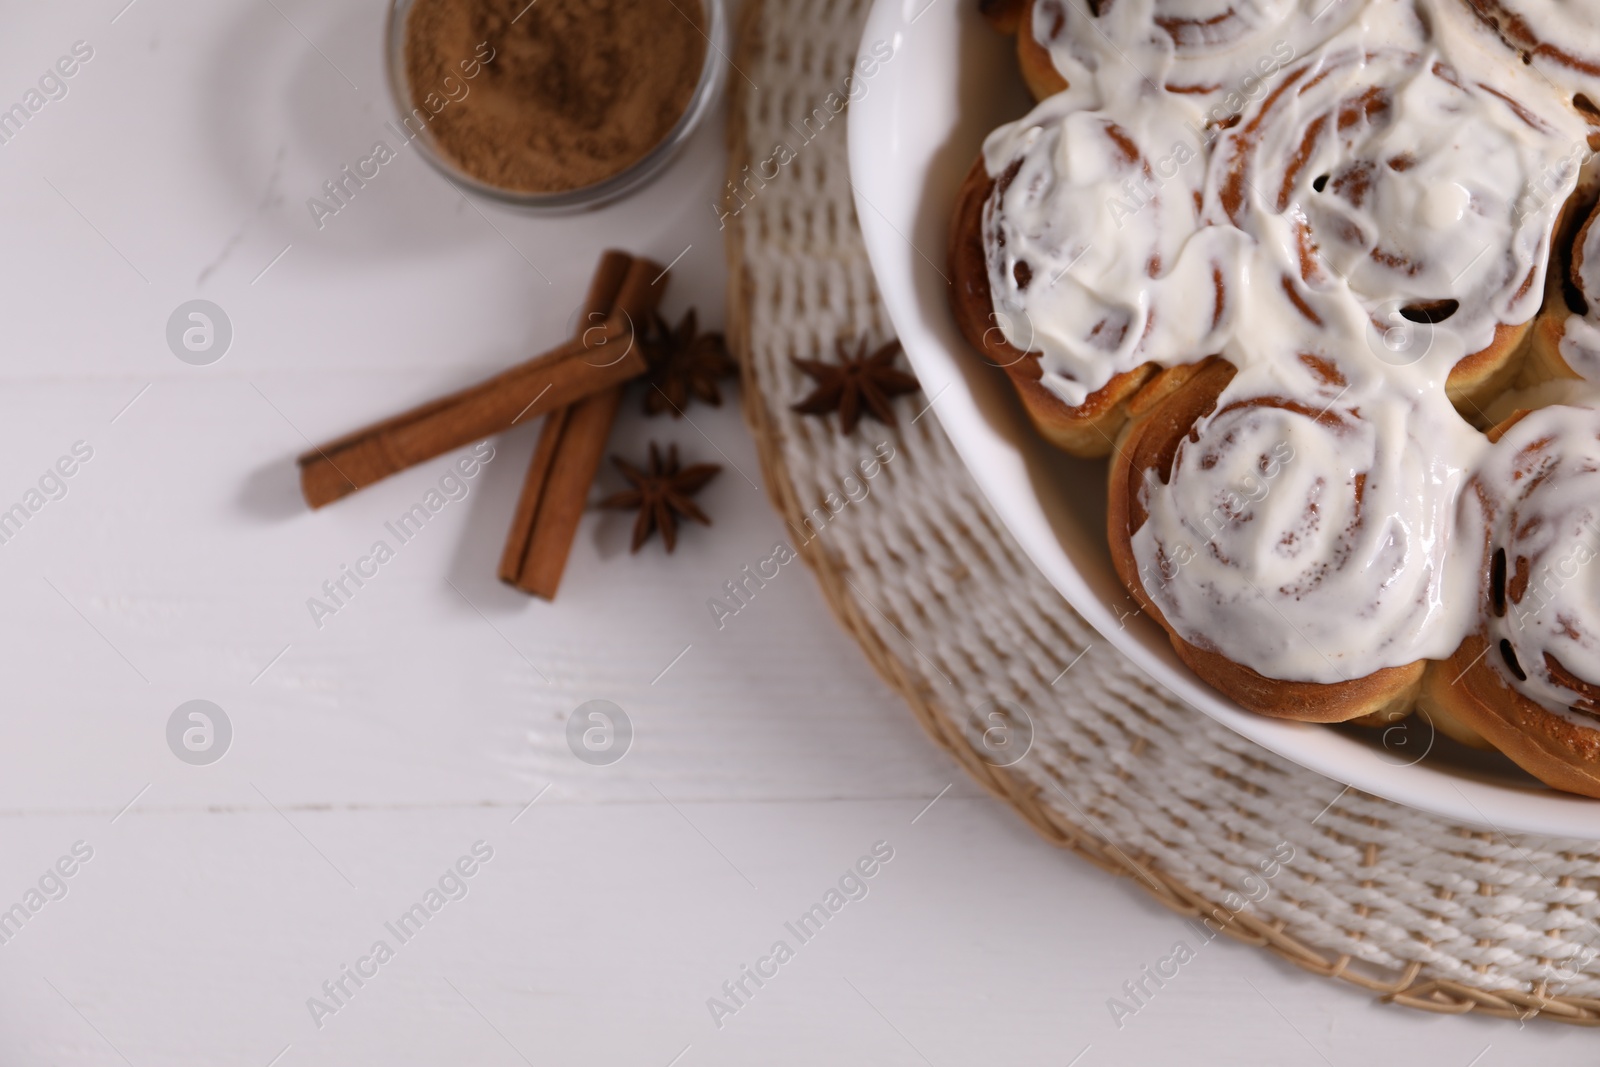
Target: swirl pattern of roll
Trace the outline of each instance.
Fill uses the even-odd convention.
[[[1580,90],[1600,86],[1600,23],[1596,22],[1592,0],[1460,0],[1507,44],[1521,53],[1542,72]]]
[[[1010,375],[1034,423],[1049,440],[1080,456],[1110,455],[1127,401],[1158,367],[1196,361],[1216,351],[1231,329],[1232,276],[1249,238],[1235,229],[1198,225],[1204,167],[1169,114],[1158,111],[1084,109],[1076,91],[1066,91],[1041,104],[1026,118],[993,134],[959,195],[950,234],[952,307],[971,345]]]
[[[1542,282],[1550,248],[1547,216],[1524,208],[1530,177],[1544,172],[1576,127],[1572,117],[1540,114],[1491,82],[1467,77],[1426,48],[1358,46],[1332,48],[1284,72],[1269,95],[1219,140],[1213,158],[1205,218],[1240,227],[1287,250],[1281,286],[1287,321],[1315,331],[1323,328],[1353,296],[1367,316],[1367,347],[1395,367],[1448,359],[1437,371],[1464,417],[1485,424],[1480,408],[1516,378],[1527,332],[1543,298]]]
[[[984,211],[999,187],[979,159],[972,167],[959,194],[951,226],[948,254],[952,311],[967,343],[993,366],[1004,369],[1036,430],[1054,446],[1077,456],[1097,458],[1109,455],[1127,418],[1127,405],[1157,369],[1147,363],[1111,375],[1106,381],[1071,404],[1046,387],[1040,353],[1027,348],[1031,341],[1026,328],[1015,330],[1019,343],[1012,343],[1002,323],[1016,322],[995,309],[983,236]]]
[[[1408,434],[1403,414],[1359,410],[1340,401],[1347,384],[1333,367],[1311,360],[1307,370],[1322,384],[1319,392],[1228,401],[1224,396],[1235,369],[1221,359],[1168,373],[1176,382],[1132,423],[1112,464],[1108,536],[1118,575],[1171,638],[1178,655],[1202,678],[1249,710],[1280,718],[1331,723],[1372,716],[1392,718],[1409,711],[1428,658],[1449,653],[1436,644],[1445,631],[1431,625],[1450,577],[1447,546],[1458,483],[1436,475],[1427,445]]]

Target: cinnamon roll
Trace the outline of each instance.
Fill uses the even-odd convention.
[[[1288,253],[1276,295],[1277,319],[1307,335],[1350,313],[1352,297],[1367,321],[1356,328],[1380,363],[1415,368],[1431,380],[1444,379],[1448,395],[1467,418],[1485,422],[1478,409],[1515,379],[1523,343],[1542,298],[1552,210],[1527,210],[1526,193],[1533,179],[1550,171],[1582,126],[1571,113],[1541,114],[1479,72],[1466,75],[1439,57],[1426,24],[1414,23],[1397,35],[1404,47],[1339,42],[1285,72],[1271,93],[1220,139],[1213,159],[1206,219],[1243,228]],[[1272,311],[1251,312],[1261,322]]]
[[[1108,531],[1113,560],[1124,583],[1169,636],[1180,658],[1204,680],[1249,710],[1279,718],[1326,722],[1399,717],[1411,708],[1428,659],[1447,654],[1466,627],[1446,601],[1453,569],[1447,543],[1464,471],[1443,471],[1427,445],[1411,433],[1401,406],[1367,395],[1358,406],[1345,401],[1352,384],[1328,363],[1306,357],[1300,364],[1305,378],[1289,395],[1238,395],[1235,367],[1218,358],[1202,365],[1130,424],[1112,464]]]
[[[1479,624],[1449,659],[1431,666],[1425,682],[1421,707],[1451,734],[1477,734],[1541,780],[1557,788],[1600,798],[1600,567],[1600,409],[1556,406],[1514,416],[1491,431],[1496,443],[1472,482],[1471,507],[1463,510],[1463,551],[1476,557]]]
[[[1040,353],[1019,347],[1008,339],[993,300],[983,236],[983,215],[997,185],[979,158],[963,183],[952,222],[948,254],[952,308],[958,325],[969,345],[992,365],[1004,369],[1037,431],[1054,446],[1077,456],[1097,458],[1109,455],[1127,418],[1127,405],[1157,369],[1149,363],[1118,373],[1071,405],[1043,384],[1044,374]],[[1014,331],[1024,347],[1031,342],[1026,329]]]
[[[1220,115],[1236,114],[1244,105],[1228,101],[1254,97],[1262,83],[1298,55],[1307,53],[1342,29],[1363,6],[1361,0],[1030,0],[1019,23],[1019,60],[1030,88],[1039,100],[1075,82],[1093,80],[1107,64],[1130,64],[1140,76],[1172,93],[1188,97],[1205,109],[1221,104]]]
[[[991,135],[961,190],[950,232],[952,307],[969,343],[1010,375],[1034,423],[1049,440],[1078,455],[1109,455],[1129,399],[1158,367],[1193,362],[1217,350],[1231,328],[1232,278],[1249,240],[1237,230],[1199,227],[1198,208],[1205,166],[1169,117],[1156,110],[1125,118],[1114,109],[1084,110],[1077,90],[1066,90],[1037,107],[1028,117]]]

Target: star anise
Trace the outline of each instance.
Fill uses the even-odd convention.
[[[638,513],[633,529],[631,552],[637,552],[655,531],[659,530],[668,553],[674,551],[679,517],[689,518],[709,527],[711,521],[690,498],[720,473],[721,467],[715,464],[697,464],[681,469],[676,446],[670,446],[664,460],[658,445],[651,442],[649,470],[641,470],[617,456],[612,457],[613,462],[633,487],[608,496],[598,505],[603,508],[620,509],[637,509]]]
[[[792,357],[794,364],[817,383],[812,392],[791,409],[797,412],[821,416],[837,411],[842,434],[851,434],[864,414],[892,426],[898,425],[890,401],[895,397],[920,389],[918,379],[894,366],[900,347],[899,341],[891,341],[868,355],[868,342],[863,338],[853,356],[848,353],[842,340],[837,343],[838,363]]]
[[[722,333],[697,333],[696,312],[690,308],[676,328],[670,328],[659,313],[653,314],[641,337],[642,353],[648,366],[643,407],[647,416],[670,410],[675,418],[682,415],[692,396],[715,406],[720,406],[722,397],[717,382],[735,373],[736,367],[727,350]]]

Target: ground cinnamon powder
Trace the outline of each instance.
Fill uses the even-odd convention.
[[[499,188],[545,194],[591,185],[625,169],[660,143],[684,113],[697,85],[706,56],[705,12],[697,0],[428,0],[416,0],[406,26],[405,66],[412,99],[440,149],[468,173]]]

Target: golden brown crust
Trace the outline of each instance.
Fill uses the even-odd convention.
[[[1478,750],[1495,751],[1495,746],[1474,729],[1455,712],[1452,702],[1439,699],[1438,694],[1456,677],[1448,670],[1448,661],[1436,661],[1429,664],[1417,702],[1417,713],[1425,717],[1441,733],[1464,745]]]
[[[1539,780],[1555,788],[1600,799],[1600,730],[1578,726],[1510,689],[1488,661],[1496,652],[1488,648],[1483,634],[1468,637],[1450,659],[1433,664],[1424,681],[1424,706],[1437,715],[1441,730],[1450,719],[1467,727]]]
[[[951,306],[961,332],[973,349],[991,363],[1005,370],[1036,429],[1052,444],[1075,455],[1091,458],[1110,456],[1119,432],[1127,420],[1127,405],[1157,370],[1153,364],[1115,376],[1105,386],[1088,396],[1083,404],[1072,408],[1043,385],[1039,353],[1025,353],[1007,342],[995,319],[982,231],[983,210],[995,187],[980,157],[973,165],[959,193],[951,226],[948,254]]]
[[[1396,703],[1375,712],[1346,721],[1350,725],[1371,728],[1383,728],[1408,719],[1417,710],[1415,701]]]
[[[1576,379],[1580,377],[1559,353],[1569,315],[1585,311],[1583,298],[1572,278],[1574,257],[1594,223],[1597,210],[1595,190],[1585,189],[1576,193],[1563,208],[1554,230],[1551,255],[1548,266],[1544,302],[1529,331],[1526,359],[1517,384],[1526,387],[1557,379]]]
[[[1024,0],[1016,27],[1019,66],[1024,80],[1035,99],[1041,101],[1068,88],[1068,82],[1054,66],[1049,50],[1036,39],[1032,30],[1035,0]]]
[[[1138,602],[1167,633],[1179,658],[1207,683],[1248,710],[1274,718],[1333,724],[1370,716],[1389,722],[1403,716],[1413,706],[1426,666],[1424,661],[1384,670],[1350,681],[1328,684],[1273,680],[1220,654],[1189,643],[1173,630],[1145,589],[1132,548],[1132,539],[1147,518],[1139,494],[1146,470],[1167,478],[1180,441],[1210,412],[1237,371],[1226,361],[1213,356],[1177,380],[1158,378],[1149,388],[1164,394],[1152,404],[1141,397],[1135,404],[1142,414],[1126,430],[1111,467],[1107,536],[1117,574]]]
[[[1459,361],[1449,374],[1446,385],[1447,396],[1462,416],[1479,429],[1486,428],[1490,421],[1484,411],[1492,401],[1512,385],[1522,373],[1528,350],[1528,340],[1533,330],[1532,322],[1516,326],[1501,324],[1497,326],[1494,339],[1488,347]]]
[[[1565,323],[1568,313],[1564,307],[1553,306],[1547,297],[1546,305],[1533,324],[1527,355],[1518,383],[1522,388],[1560,379],[1579,379],[1579,375],[1573,371],[1560,354],[1560,344],[1565,332]]]

